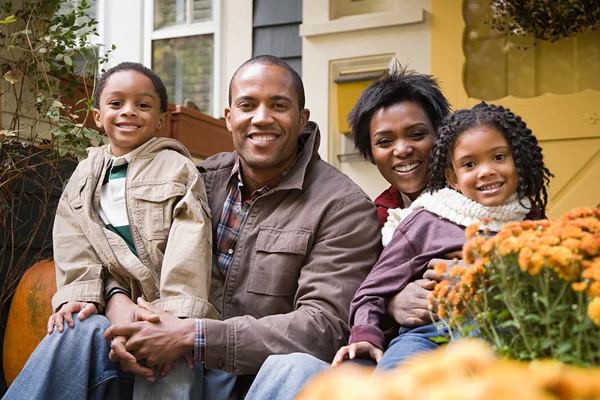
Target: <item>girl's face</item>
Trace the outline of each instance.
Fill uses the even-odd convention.
[[[510,145],[502,133],[492,126],[477,126],[460,134],[451,155],[452,167],[446,170],[446,179],[452,187],[467,197],[485,206],[498,206],[504,203],[510,196],[516,192],[518,185],[518,175]]]
[[[370,123],[370,133],[372,154],[376,165],[383,177],[398,190],[404,193],[412,200],[417,199],[428,183],[428,171],[429,155],[434,139],[434,129],[424,110],[416,103],[411,101],[406,101],[382,108],[374,113]]]

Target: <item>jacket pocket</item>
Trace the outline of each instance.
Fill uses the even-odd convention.
[[[274,296],[293,296],[296,292],[301,268],[308,250],[311,234],[310,230],[300,229],[285,229],[266,227],[261,227],[257,239],[254,256],[252,261],[249,282],[247,288],[249,292]]]
[[[185,194],[186,190],[185,185],[178,182],[150,183],[136,183],[131,185],[130,190],[131,196],[134,200],[133,208],[129,214],[134,216],[137,227],[146,240],[164,240],[168,235],[173,216],[172,215],[173,209],[177,201]]]

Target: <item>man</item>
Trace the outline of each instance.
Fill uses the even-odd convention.
[[[196,359],[203,362],[206,368],[223,370],[240,375],[255,375],[270,354],[302,352],[330,361],[338,347],[348,339],[348,303],[378,256],[380,235],[374,204],[350,179],[320,159],[317,152],[320,138],[316,124],[308,122],[309,110],[304,108],[304,92],[301,80],[295,71],[277,57],[263,56],[246,61],[235,73],[230,84],[230,105],[225,111],[227,127],[232,133],[236,152],[213,156],[201,165],[213,217],[214,247],[219,269],[212,274],[221,295],[213,303],[222,312],[223,320],[179,320],[150,307],[161,319],[160,323],[142,322],[113,326],[107,332],[107,336],[124,335],[129,337],[126,347],[139,359],[145,359],[149,366],[171,361],[192,350]]]
[[[106,315],[113,324],[104,335],[112,341],[111,359],[120,361],[121,367],[151,381],[139,392],[136,382],[136,396],[163,396],[181,389],[179,383],[193,373],[180,358],[193,352],[195,360],[203,363],[195,371],[198,378],[217,369],[238,375],[238,397],[242,395],[268,355],[301,352],[330,362],[339,347],[348,341],[348,306],[356,290],[376,261],[380,245],[379,223],[374,205],[364,192],[347,177],[319,158],[320,135],[316,124],[308,122],[310,111],[304,108],[304,91],[301,79],[293,69],[275,56],[259,56],[246,62],[236,71],[230,83],[230,100],[225,112],[227,127],[232,133],[236,152],[219,154],[208,159],[199,168],[205,181],[213,223],[213,282],[210,300],[221,313],[223,320],[179,319],[148,305],[142,300],[138,303],[160,317],[158,322],[151,316],[142,321],[142,309],[123,296],[113,296],[106,305]],[[176,361],[175,367],[164,376],[153,376],[149,368]],[[87,369],[88,361],[75,360],[81,369]],[[91,359],[106,357],[95,352]],[[132,317],[115,319],[123,313]],[[89,370],[97,377],[100,372]]]

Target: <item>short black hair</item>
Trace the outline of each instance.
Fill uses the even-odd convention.
[[[407,101],[412,101],[421,107],[429,119],[435,131],[443,118],[449,114],[450,108],[448,101],[441,91],[435,77],[406,69],[394,58],[382,79],[371,84],[360,96],[348,116],[348,123],[354,139],[355,147],[366,160],[374,163],[370,140],[370,124],[374,113],[385,107]]]
[[[153,71],[140,63],[132,62],[122,62],[117,65],[105,71],[100,77],[96,85],[94,92],[94,108],[100,109],[100,97],[108,80],[113,74],[124,71],[130,71],[130,70],[138,72],[149,78],[152,82],[160,98],[161,113],[167,112],[168,97],[166,88],[160,77]]]
[[[446,168],[452,168],[451,155],[457,144],[457,140],[464,131],[480,126],[487,126],[497,129],[506,139],[510,146],[518,175],[517,195],[519,199],[528,197],[540,207],[542,214],[544,214],[548,198],[546,187],[553,175],[544,164],[542,150],[536,138],[523,120],[508,109],[501,106],[482,102],[470,109],[459,110],[445,118],[438,129],[438,135],[433,145],[430,157],[429,184],[427,190],[433,192],[447,187],[445,172]]]
[[[286,69],[291,74],[295,91],[297,92],[299,108],[302,111],[305,107],[305,94],[303,82],[300,76],[291,66],[281,59],[272,55],[258,55],[244,62],[234,73],[229,83],[228,92],[228,97],[229,107],[232,103],[232,86],[235,79],[239,72],[245,67],[252,64],[271,65],[277,66]]]

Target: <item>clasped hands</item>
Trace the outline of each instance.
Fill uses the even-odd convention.
[[[121,369],[142,377],[152,382],[156,379],[152,367],[163,376],[169,372],[175,360],[184,355],[189,369],[194,369],[189,343],[193,343],[194,328],[192,319],[180,319],[163,311],[140,298],[139,297],[137,305],[125,296],[121,298],[112,300],[107,306],[106,315],[111,324],[104,335],[111,343],[110,360],[116,362],[120,362]]]

